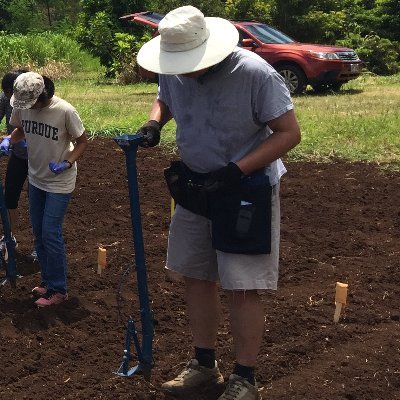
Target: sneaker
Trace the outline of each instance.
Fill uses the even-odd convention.
[[[68,294],[63,294],[61,293],[48,290],[44,295],[34,302],[39,307],[44,307],[59,304],[67,300],[68,300]]]
[[[254,386],[248,382],[245,378],[234,374],[231,374],[229,378],[228,384],[226,389],[224,393],[220,396],[218,400],[261,400],[262,398],[258,391],[257,384]]]
[[[201,385],[216,385],[221,384],[225,381],[218,368],[217,362],[215,362],[215,367],[211,369],[199,365],[198,361],[195,359],[191,359],[183,370],[177,377],[172,380],[162,384],[162,390],[171,394],[179,394],[183,392],[197,387]]]
[[[42,284],[40,284],[40,285],[33,288],[31,292],[32,292],[33,295],[37,295],[35,296],[41,297],[46,294],[47,290],[47,289],[46,285]]]

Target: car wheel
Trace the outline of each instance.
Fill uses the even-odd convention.
[[[339,92],[343,84],[342,82],[335,82],[337,83],[325,84],[319,84],[313,85],[313,88],[314,92],[319,93],[325,93],[329,91],[338,92]]]
[[[277,71],[284,79],[285,83],[289,90],[291,94],[298,94],[302,93],[305,89],[306,85],[306,77],[301,69],[293,65],[288,64],[286,65],[282,65],[277,67]]]

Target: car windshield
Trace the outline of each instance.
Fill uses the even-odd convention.
[[[292,38],[273,28],[264,24],[246,24],[244,27],[251,33],[261,41],[261,42],[266,43],[274,44],[291,43],[296,42]]]
[[[151,22],[158,24],[164,16],[164,15],[156,13],[157,12],[143,12],[145,13],[140,13],[139,16],[142,17]]]

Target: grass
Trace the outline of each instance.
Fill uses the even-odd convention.
[[[399,133],[400,121],[400,75],[388,77],[380,77],[365,75],[345,85],[338,94],[333,93],[317,95],[310,92],[294,98],[295,109],[302,131],[302,143],[288,154],[287,158],[294,160],[308,160],[327,161],[337,157],[353,161],[369,161],[383,165],[390,164],[396,168],[400,168],[400,137]],[[149,111],[157,89],[156,84],[120,85],[99,79],[100,74],[82,74],[76,74],[75,79],[56,81],[56,94],[72,103],[78,110],[90,135],[94,136],[99,135],[113,136],[123,133],[134,133],[147,120]],[[163,145],[173,145],[175,125],[172,120],[163,130]]]
[[[158,87],[154,84],[120,85],[106,81],[99,82],[100,76],[93,80],[93,77],[73,80],[63,80],[56,83],[56,94],[67,100],[76,107],[80,114],[86,128],[90,135],[100,135],[113,136],[122,133],[134,133],[147,119],[152,102]]]
[[[298,118],[302,129],[302,143],[291,152],[291,157],[296,158],[326,159],[337,157],[352,160],[370,161],[382,164],[390,163],[400,165],[400,137],[399,133],[400,121],[400,75],[388,77],[376,77],[366,75],[344,86],[343,90],[337,94],[322,95],[307,95],[296,97],[294,101]]]

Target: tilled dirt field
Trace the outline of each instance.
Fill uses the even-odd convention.
[[[165,398],[160,389],[161,383],[175,374],[192,355],[191,342],[181,285],[165,280],[164,266],[170,211],[170,203],[162,172],[174,155],[160,149],[139,150],[138,161],[142,218],[150,294],[155,321],[154,366],[150,384],[140,376],[125,379],[114,374],[122,360],[127,319],[131,314],[140,328],[140,320],[135,271],[121,285],[123,273],[135,264],[124,154],[111,139],[95,139],[80,163],[77,185],[65,222],[65,235],[69,264],[70,301],[49,309],[36,309],[30,291],[39,281],[38,266],[27,259],[33,243],[27,216],[26,192],[20,198],[21,220],[16,234],[18,241],[18,270],[23,277],[18,280],[16,289],[6,286],[0,290],[0,400],[41,399],[128,399],[149,400]],[[282,223],[281,274],[279,290],[264,296],[266,314],[265,333],[257,374],[263,398],[271,400],[400,400],[400,173],[383,172],[374,166],[362,163],[352,164],[334,161],[329,164],[303,163],[287,163],[288,173],[282,181]],[[226,379],[229,375],[233,364],[231,338],[226,311],[217,346],[219,365]],[[349,283],[348,305],[338,324],[333,324],[335,281]],[[217,400],[222,388],[187,394],[186,400]],[[101,245],[107,249],[108,267],[100,277],[97,273],[97,249]],[[119,287],[123,301],[116,302]],[[3,177],[6,160],[2,160],[1,171]]]

